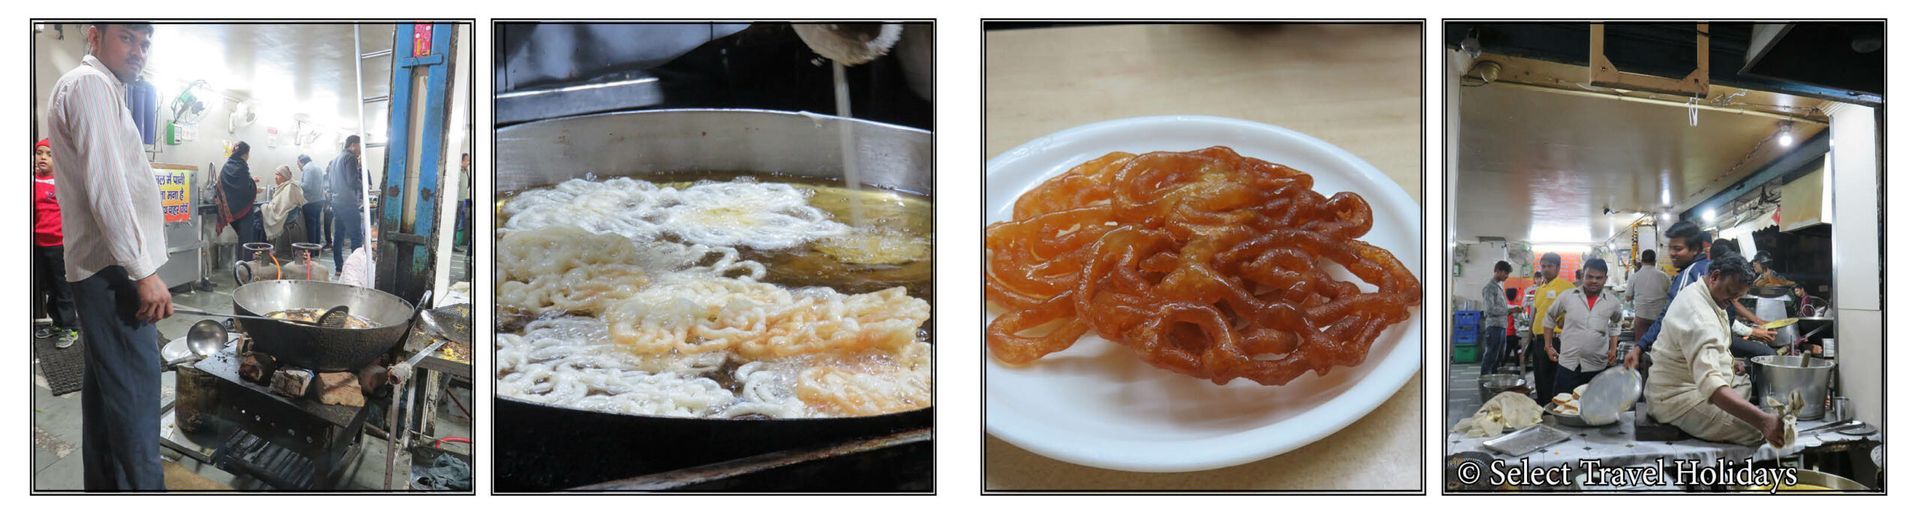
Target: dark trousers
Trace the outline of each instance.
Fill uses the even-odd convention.
[[[460,201],[458,207],[458,211],[456,215],[456,233],[462,237],[456,240],[456,244],[461,247],[468,247],[473,236],[471,232],[472,228],[472,199]]]
[[[337,206],[333,209],[334,219],[334,230],[333,251],[334,271],[337,275],[344,270],[344,261],[352,251],[361,247],[364,243],[364,228],[362,224],[362,212],[357,208],[346,208],[342,206]]]
[[[134,319],[139,301],[137,289],[123,268],[112,265],[85,279],[71,283],[78,312],[87,366],[82,385],[82,442],[84,487],[88,490],[164,490],[164,482],[159,449],[161,378],[158,333],[154,325]]]
[[[1586,371],[1575,371],[1554,363],[1555,376],[1552,390],[1554,395],[1565,393],[1570,393],[1576,388],[1589,382],[1605,368]]]
[[[1545,350],[1545,337],[1541,335],[1533,335],[1527,350],[1529,362],[1533,363],[1534,387],[1534,392],[1537,403],[1544,405],[1548,403],[1554,395],[1554,386],[1556,371],[1559,367],[1556,363],[1548,360]]]
[[[44,247],[36,246],[33,250],[33,307],[35,320],[43,315],[50,318],[54,326],[66,329],[78,329],[78,324],[69,284],[65,277],[63,246],[52,246]]]
[[[1768,344],[1748,339],[1735,337],[1733,341],[1730,345],[1730,350],[1736,359],[1742,361],[1748,361],[1753,357],[1771,355],[1775,355],[1775,350]]]
[[[229,226],[236,232],[237,243],[235,249],[235,262],[252,260],[253,256],[245,247],[246,243],[265,242],[267,238],[262,223],[262,214],[256,209],[244,216],[233,221]]]
[[[324,234],[326,230],[326,225],[324,225],[325,203],[321,202],[312,202],[302,206],[301,211],[305,228],[307,242],[318,244],[326,240]]]
[[[1481,340],[1483,353],[1482,357],[1481,374],[1483,375],[1495,373],[1505,358],[1507,353],[1505,328],[1497,325],[1492,327],[1483,327]]]

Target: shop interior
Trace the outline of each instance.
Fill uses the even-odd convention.
[[[153,24],[145,70],[128,88],[128,104],[162,190],[168,260],[159,272],[173,294],[177,314],[158,323],[163,358],[161,449],[169,490],[471,490],[473,382],[471,359],[472,199],[473,97],[473,26],[467,23]],[[82,480],[80,380],[86,369],[83,333],[71,347],[50,336],[36,339],[33,431],[35,490],[79,490]],[[333,219],[310,223],[302,209],[308,203],[333,205],[315,194],[296,201],[307,174],[328,169],[344,152],[350,137],[362,141],[359,227],[365,242],[357,251],[335,236]],[[47,99],[55,82],[85,58],[87,23],[46,23],[33,25],[35,138],[47,137]],[[264,216],[266,241],[241,245],[214,201],[219,175],[241,142],[249,146],[248,170],[259,187],[254,208]],[[344,304],[349,314],[345,329],[239,317],[329,308],[301,303]],[[349,357],[321,347],[353,347]]]
[[[1608,269],[1604,289],[1624,298],[1643,250],[1653,250],[1656,268],[1672,278],[1678,271],[1665,233],[1677,223],[1691,222],[1717,240],[1727,240],[1746,260],[1766,262],[1772,277],[1759,280],[1739,303],[1765,321],[1784,323],[1769,346],[1792,365],[1751,364],[1755,404],[1801,389],[1808,405],[1800,414],[1800,446],[1775,453],[1691,439],[1647,418],[1644,399],[1606,427],[1554,426],[1571,436],[1538,449],[1561,459],[1592,458],[1617,465],[1685,455],[1749,456],[1843,477],[1858,486],[1880,488],[1885,399],[1885,195],[1884,24],[1872,23],[1448,23],[1445,150],[1450,288],[1446,427],[1453,428],[1503,390],[1533,395],[1541,386],[1520,345],[1541,315],[1529,308],[1542,255],[1560,256],[1559,277],[1578,285],[1584,262],[1600,258]],[[1483,292],[1501,260],[1513,267],[1499,287],[1516,326],[1491,372],[1484,371]],[[1515,459],[1483,445],[1492,438],[1447,434],[1448,459]],[[1628,307],[1616,331],[1624,354],[1636,314]]]

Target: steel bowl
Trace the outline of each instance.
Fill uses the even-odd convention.
[[[855,163],[865,185],[932,197],[933,137],[929,131],[854,119],[807,113],[735,109],[690,109],[625,112],[553,119],[506,127],[495,132],[496,152],[495,192],[510,193],[584,177],[646,176],[702,171],[760,172],[814,178],[841,178],[845,170],[840,143],[843,128],[853,136]]]
[[[1777,492],[1820,492],[1843,491],[1871,491],[1872,488],[1853,480],[1830,473],[1806,469],[1798,469],[1796,473],[1797,484],[1793,486],[1780,486]],[[1771,491],[1775,489],[1771,486],[1752,486],[1747,490],[1756,491]]]
[[[1825,401],[1835,364],[1830,360],[1797,355],[1790,356],[1766,355],[1751,358],[1750,372],[1760,399],[1773,398],[1785,405],[1791,392],[1798,390],[1805,404],[1796,415],[1801,419],[1822,419],[1826,411]]]
[[[1484,403],[1500,393],[1506,391],[1515,390],[1526,393],[1525,379],[1516,374],[1495,373],[1481,376],[1478,382],[1481,402]]]

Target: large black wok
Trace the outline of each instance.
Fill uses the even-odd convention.
[[[242,285],[233,291],[233,307],[236,314],[259,316],[290,309],[325,309],[341,305],[347,306],[351,315],[370,321],[372,329],[330,328],[290,322],[235,318],[252,340],[253,350],[272,355],[282,364],[323,371],[355,371],[377,359],[402,341],[412,310],[411,303],[385,292],[341,284],[298,280],[272,280]]]
[[[655,417],[606,413],[547,406],[497,396],[494,401],[494,460],[496,489],[505,492],[521,492],[558,490],[757,455],[782,450],[805,449],[863,436],[879,435],[932,425],[933,408],[878,416],[848,418],[784,419],[717,419]],[[850,488],[864,487],[859,484],[845,484]]]
[[[843,170],[842,129],[853,137],[857,166],[866,185],[932,196],[932,133],[923,130],[822,115],[755,110],[658,110],[556,118],[496,130],[496,192],[503,195],[581,177],[646,176],[693,171],[769,172],[802,177],[839,178]],[[495,397],[495,486],[503,491],[553,490],[585,485],[783,450],[802,449],[862,436],[880,435],[932,425],[933,408],[872,417],[763,420],[648,417],[585,411]]]

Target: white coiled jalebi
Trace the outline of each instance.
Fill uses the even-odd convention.
[[[713,415],[736,400],[732,393],[715,381],[698,375],[718,368],[725,356],[719,355],[646,359],[605,338],[604,323],[591,318],[570,317],[536,320],[525,327],[522,334],[496,334],[496,392],[500,396],[553,405],[615,413],[660,416],[699,417]]]
[[[504,230],[533,230],[559,226],[577,227],[595,233],[620,235],[638,241],[659,239],[669,233],[681,242],[712,247],[750,248],[766,251],[793,248],[818,239],[846,234],[850,228],[832,220],[828,213],[807,203],[811,192],[788,184],[774,184],[743,180],[727,182],[703,182],[681,189],[662,187],[643,181],[621,177],[602,181],[573,179],[550,188],[519,193],[506,201],[502,210],[508,217]]]
[[[741,258],[738,247],[778,250],[845,234],[848,229],[807,203],[808,192],[789,185],[743,181],[699,184],[680,190],[620,177],[602,182],[576,180],[513,197],[502,208],[509,218],[498,232],[496,283],[501,303],[540,314],[517,334],[496,335],[497,385],[500,396],[569,407],[639,415],[695,417],[765,416],[774,418],[875,415],[931,405],[931,349],[917,329],[931,317],[930,305],[898,288],[849,296],[827,288],[790,289],[761,282],[766,270],[760,263]]]
[[[824,288],[810,288],[801,295],[782,287],[746,279],[691,275],[662,276],[655,285],[624,299],[609,303],[604,313],[613,340],[627,345],[640,354],[695,353],[730,351],[749,360],[774,359],[800,355],[829,353],[848,354],[870,351],[894,352],[917,340],[919,327],[931,316],[928,302],[908,296],[903,287],[847,296]]]

